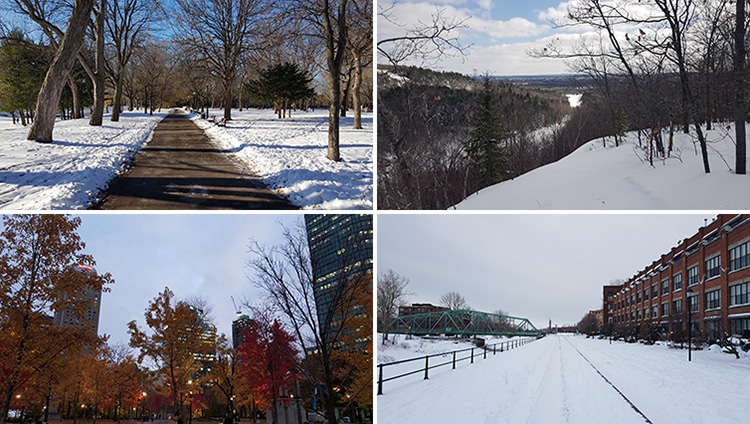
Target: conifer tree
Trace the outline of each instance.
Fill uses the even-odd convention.
[[[49,50],[44,47],[33,43],[18,29],[12,31],[0,41],[0,109],[10,112],[19,111],[21,115],[21,122],[25,127],[26,123],[24,111],[33,110],[41,86],[50,60]]]
[[[471,165],[471,170],[474,191],[501,182],[504,178],[506,167],[506,158],[502,143],[506,137],[498,110],[497,92],[494,84],[487,75],[483,81],[482,90],[479,94],[475,108],[472,115],[470,135],[466,149]]]
[[[246,91],[258,101],[272,103],[279,119],[286,116],[286,111],[295,102],[313,97],[315,94],[314,90],[309,86],[312,80],[304,71],[299,68],[296,64],[287,62],[275,65],[261,71],[260,78],[248,82],[245,87]]]

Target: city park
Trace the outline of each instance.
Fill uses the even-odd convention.
[[[97,335],[100,298],[116,280],[111,274],[95,270],[95,258],[80,251],[85,245],[76,231],[82,219],[64,215],[6,215],[0,240],[0,384],[2,391],[0,422],[70,422],[178,420],[184,422],[239,421],[275,423],[330,422],[348,417],[360,423],[372,418],[372,339],[359,340],[356,333],[372,329],[366,313],[353,313],[352,305],[372,305],[371,280],[357,277],[333,294],[323,321],[319,323],[317,310],[291,307],[282,294],[312,288],[312,281],[266,278],[259,282],[278,294],[237,322],[240,338],[231,343],[224,334],[219,334],[203,311],[208,307],[204,298],[181,300],[167,287],[145,306],[144,318],[128,322],[129,345],[108,345],[108,335]],[[280,270],[269,264],[273,251],[258,247],[252,266],[267,277]],[[305,302],[315,303],[311,289]]]

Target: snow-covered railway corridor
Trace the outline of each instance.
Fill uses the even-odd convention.
[[[750,360],[710,351],[693,352],[693,361],[688,364],[685,350],[670,349],[665,346],[648,346],[592,339],[579,336],[560,335],[548,337],[472,364],[463,364],[455,370],[447,369],[431,373],[428,381],[413,376],[387,382],[383,394],[377,397],[378,422],[383,424],[434,423],[655,423],[737,423],[746,420],[744,408],[750,398],[747,389],[747,382],[750,375]]]

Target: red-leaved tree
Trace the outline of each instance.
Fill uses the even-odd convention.
[[[298,360],[298,352],[293,345],[295,341],[294,336],[287,332],[276,319],[271,325],[253,319],[252,324],[243,333],[243,342],[238,348],[238,355],[240,374],[260,408],[271,408],[273,412],[273,422],[277,422],[277,412],[274,400],[281,395],[292,389],[295,382],[301,379],[300,374],[296,371]]]

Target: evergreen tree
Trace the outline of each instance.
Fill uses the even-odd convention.
[[[24,111],[33,109],[47,69],[49,65],[50,55],[47,49],[43,46],[35,44],[28,40],[20,30],[15,29],[0,41],[0,109],[10,112],[20,111],[23,125],[26,125]]]
[[[505,154],[502,144],[506,136],[501,119],[498,112],[498,95],[494,83],[486,76],[483,81],[482,90],[479,94],[475,108],[472,114],[470,134],[466,150],[471,164],[470,171],[472,175],[473,191],[498,183],[502,181],[507,167]]]
[[[315,93],[313,89],[308,86],[312,80],[306,73],[299,68],[296,64],[285,62],[285,63],[272,66],[261,71],[260,78],[249,82],[245,86],[245,90],[257,101],[272,104],[279,118],[286,117],[286,111],[295,102],[313,97]]]

